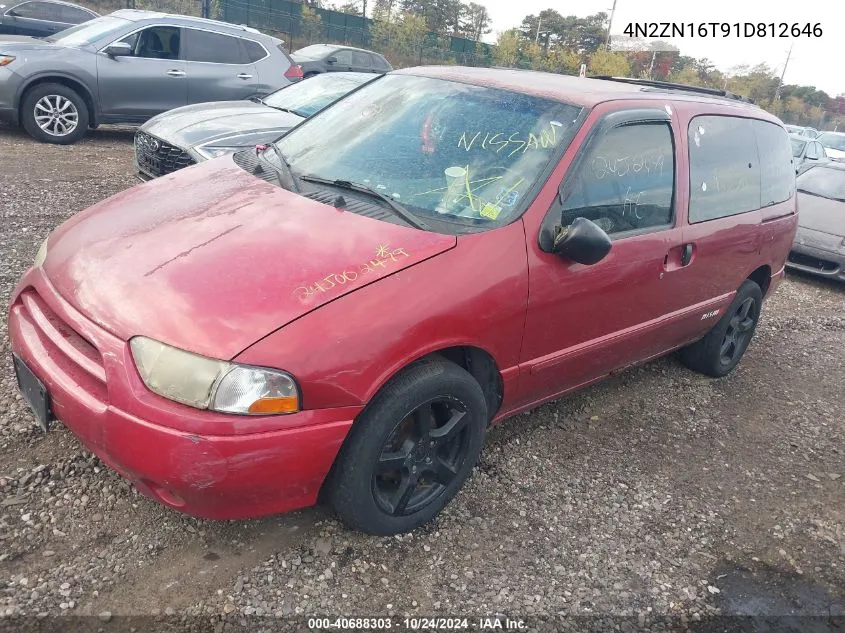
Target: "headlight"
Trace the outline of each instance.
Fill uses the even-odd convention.
[[[299,397],[297,385],[291,376],[279,370],[248,366],[212,359],[181,350],[145,337],[134,337],[130,342],[133,358],[143,381],[150,390],[164,397],[196,408],[243,415],[269,415],[299,412]]]
[[[41,244],[36,254],[35,259],[33,263],[33,267],[37,268],[42,266],[45,260],[47,255],[48,243],[48,237]]]
[[[247,149],[248,146],[207,145],[205,146],[198,146],[194,150],[206,159],[211,159],[234,153],[241,150]]]

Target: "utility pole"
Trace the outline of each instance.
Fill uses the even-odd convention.
[[[794,45],[794,39],[788,52],[788,53],[781,75],[780,79],[777,86],[774,98],[774,102],[778,101],[783,83],[784,78]]]
[[[538,43],[539,41],[540,30],[542,19],[540,15],[538,15],[538,22],[536,34],[535,39],[535,43]]]
[[[611,37],[611,29],[613,21],[617,0],[614,0],[612,6],[608,24],[608,30],[606,44],[606,48],[610,51]]]

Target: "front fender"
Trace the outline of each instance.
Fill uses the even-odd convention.
[[[390,378],[416,360],[433,352],[456,346],[472,346],[486,351],[494,359],[502,374],[516,375],[528,297],[528,280],[524,230],[521,221],[485,233],[459,237],[457,247],[391,275],[322,306],[263,339],[241,353],[235,360],[243,363],[282,368],[294,374],[302,390],[304,407],[308,409],[363,405],[367,403]],[[506,393],[509,385],[515,387],[514,381],[505,381]]]

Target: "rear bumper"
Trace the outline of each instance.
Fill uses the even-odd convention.
[[[359,408],[311,410],[288,416],[246,418],[196,410],[160,398],[144,389],[125,344],[89,321],[57,295],[38,270],[29,271],[14,296],[9,315],[9,336],[13,350],[47,386],[54,414],[94,453],[112,468],[133,482],[140,492],[168,506],[196,516],[215,519],[239,519],[288,511],[312,505]]]
[[[795,243],[792,248],[787,259],[786,265],[793,269],[820,276],[845,282],[845,254],[830,251],[803,244]]]

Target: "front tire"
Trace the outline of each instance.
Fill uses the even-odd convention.
[[[42,142],[65,145],[75,143],[84,136],[89,124],[89,113],[86,103],[76,91],[62,84],[48,83],[38,85],[31,89],[22,100],[20,116],[22,126],[34,138]]]
[[[705,337],[681,350],[680,359],[688,368],[712,377],[723,377],[734,369],[744,354],[755,332],[762,304],[762,291],[756,283],[747,279],[740,287],[734,299],[719,321]]]
[[[353,427],[338,457],[327,490],[329,502],[339,517],[350,527],[375,535],[391,535],[410,531],[432,520],[455,495],[468,477],[480,454],[487,427],[487,407],[484,393],[476,380],[462,368],[446,360],[425,360],[410,366],[389,383],[373,400]]]

